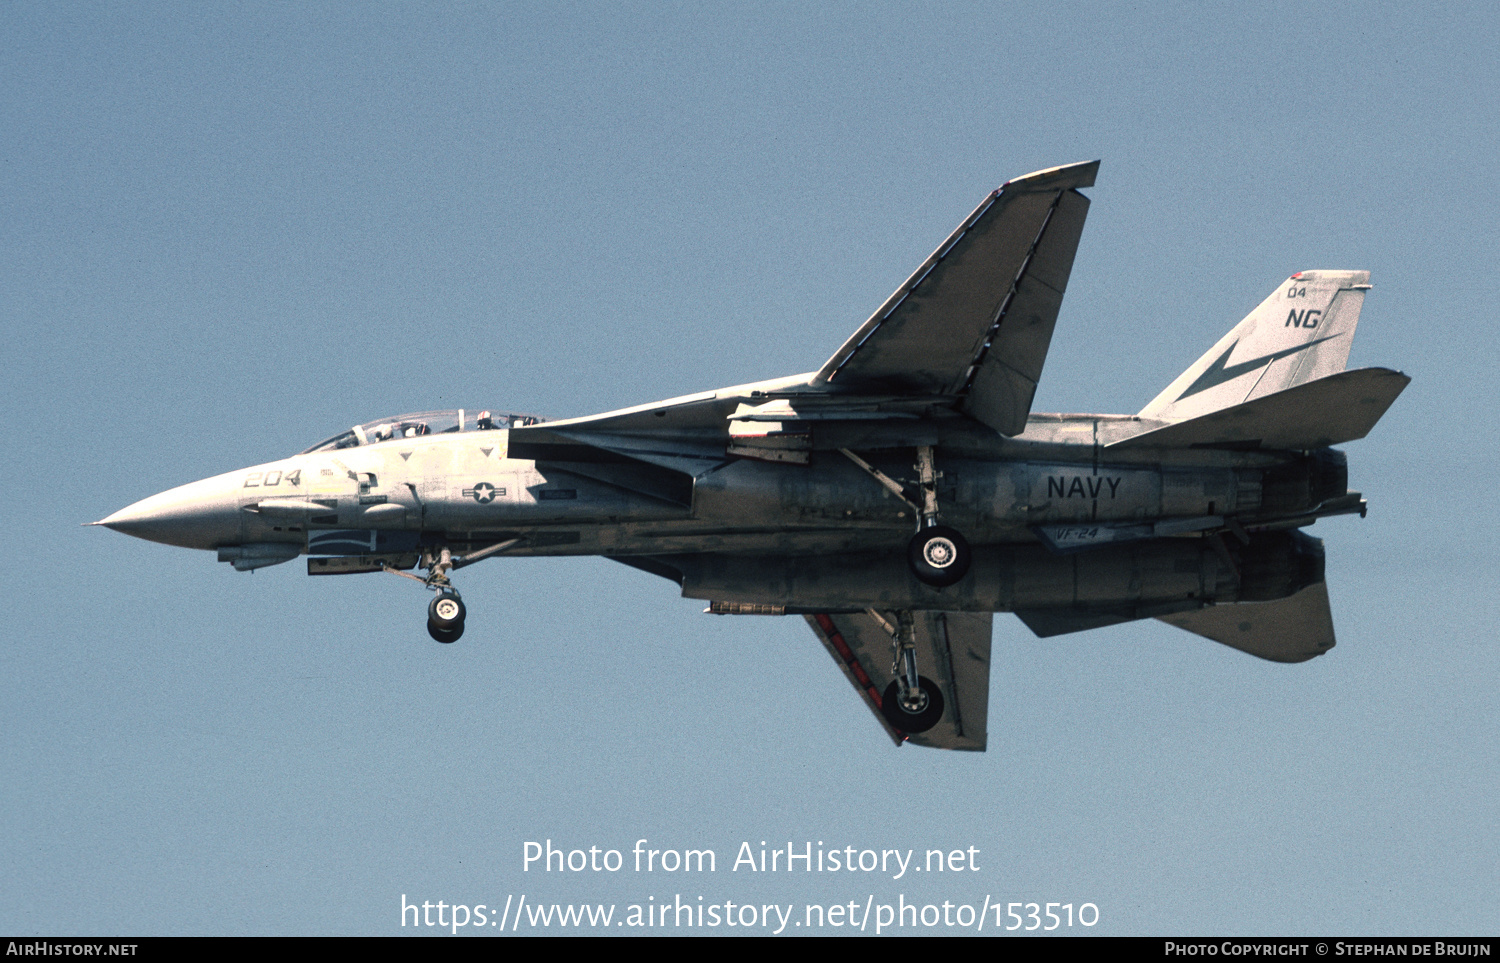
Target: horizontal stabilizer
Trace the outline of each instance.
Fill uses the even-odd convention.
[[[1083,612],[1072,607],[1037,609],[1018,609],[1013,613],[1038,637],[1047,638],[1125,623],[1133,620],[1137,617],[1126,613]]]
[[[1146,431],[1114,443],[1109,448],[1170,448],[1211,447],[1301,450],[1326,447],[1364,438],[1411,380],[1405,374],[1382,367],[1347,371],[1177,423]]]
[[[1336,644],[1326,583],[1320,581],[1309,585],[1290,597],[1272,601],[1223,604],[1193,611],[1160,616],[1159,620],[1267,660],[1288,663],[1302,662],[1323,654]]]

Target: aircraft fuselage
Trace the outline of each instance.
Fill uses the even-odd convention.
[[[142,500],[97,523],[156,542],[210,550],[242,572],[307,557],[309,575],[396,572],[433,591],[426,629],[440,643],[462,636],[467,608],[449,574],[495,556],[600,555],[665,578],[721,614],[801,614],[892,738],[960,749],[983,749],[991,627],[987,612],[1012,612],[1043,638],[1151,617],[1262,658],[1290,663],[1320,656],[1335,644],[1320,541],[1299,531],[1324,517],[1365,511],[1337,445],[1365,437],[1410,380],[1386,368],[1346,369],[1349,348],[1370,281],[1366,270],[1319,270],[1294,273],[1136,415],[1035,414],[1031,409],[1087,212],[1097,161],[1038,171],[995,189],[817,371],[560,421],[472,410],[414,413],[355,426],[296,455],[192,483]]]

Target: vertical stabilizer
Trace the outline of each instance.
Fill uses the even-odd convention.
[[[1345,368],[1365,293],[1369,288],[1369,271],[1304,271],[1292,276],[1140,412],[1141,417],[1173,421],[1196,417],[1336,374]]]

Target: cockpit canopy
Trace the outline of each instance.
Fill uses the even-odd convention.
[[[544,419],[532,415],[464,409],[412,413],[371,421],[344,431],[304,450],[301,454],[358,447],[398,439],[445,433],[505,429],[538,423]]]

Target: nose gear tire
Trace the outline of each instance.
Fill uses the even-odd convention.
[[[907,734],[917,734],[929,730],[941,720],[945,709],[943,697],[936,684],[926,676],[918,676],[919,687],[927,697],[926,706],[914,713],[907,710],[901,703],[901,680],[891,682],[886,688],[882,698],[881,708],[882,716],[896,729]]]
[[[427,625],[427,629],[432,638],[441,643],[449,644],[456,641],[463,635],[464,627],[461,621],[455,628],[445,629],[440,627],[429,621]]]
[[[466,610],[460,598],[451,592],[442,592],[433,598],[428,608],[429,624],[445,630],[461,629],[466,615]]]
[[[908,560],[914,575],[925,584],[940,587],[955,584],[966,575],[971,563],[972,554],[965,538],[956,530],[947,526],[937,525],[921,529],[911,539],[908,546]]]

